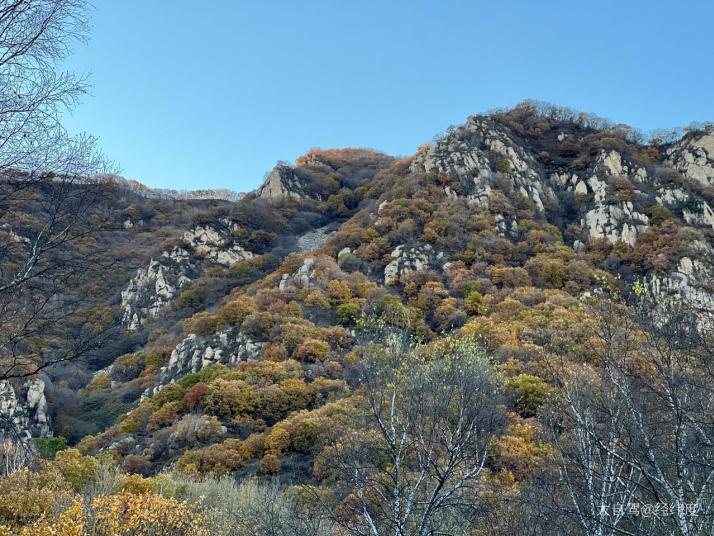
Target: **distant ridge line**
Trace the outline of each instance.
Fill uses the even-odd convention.
[[[110,183],[138,194],[146,198],[155,199],[195,200],[206,199],[214,199],[230,201],[238,201],[244,197],[245,193],[223,188],[211,189],[183,190],[149,187],[135,180],[127,179],[117,175],[111,174],[102,174],[93,176],[91,180],[98,182]]]

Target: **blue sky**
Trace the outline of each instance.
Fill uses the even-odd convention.
[[[87,47],[79,47],[67,66],[73,70],[92,73],[93,92],[66,121],[70,129],[98,134],[108,155],[119,163],[123,175],[153,186],[187,189],[223,187],[241,191],[254,189],[277,160],[293,160],[311,147],[367,146],[392,154],[408,154],[449,125],[461,123],[468,115],[534,98],[587,111],[646,130],[714,119],[714,41],[712,34],[714,3],[706,1],[627,0],[590,2],[558,1],[462,1],[448,0],[272,1],[94,0],[92,40]]]

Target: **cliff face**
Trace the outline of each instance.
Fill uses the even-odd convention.
[[[699,135],[687,136],[667,149],[667,163],[688,177],[705,186],[714,186],[714,132],[709,131]]]
[[[231,234],[238,226],[224,217],[213,225],[198,225],[186,231],[181,238],[180,245],[174,246],[171,250],[162,252],[158,259],[151,259],[147,267],[138,269],[136,274],[121,293],[122,301],[122,323],[129,330],[135,330],[148,320],[157,316],[180,292],[182,288],[200,275],[204,270],[212,265],[218,265],[229,267],[239,261],[252,258],[254,254],[239,245]]]
[[[43,437],[52,435],[51,422],[48,413],[47,401],[45,395],[45,382],[38,378],[34,378],[15,386],[7,380],[0,380],[0,420],[2,420],[2,430],[4,434],[9,435],[11,441],[27,440],[31,437]]]
[[[492,169],[492,160],[497,159],[500,171],[509,171],[509,181],[512,188],[534,202],[538,210],[543,210],[543,200],[555,200],[555,195],[551,187],[544,179],[541,167],[527,149],[518,144],[505,128],[488,118],[475,117],[469,119],[466,124],[453,130],[424,152],[417,155],[412,165],[413,170],[457,175],[467,199],[476,204],[491,192],[491,182],[496,176],[498,169]]]
[[[182,248],[176,247],[169,251],[164,251],[157,261],[152,259],[146,268],[140,268],[121,293],[122,323],[128,330],[135,330],[147,320],[156,317],[171,301],[179,293],[182,286],[191,281],[193,275],[197,273],[196,267],[190,260],[189,252]]]
[[[297,199],[308,197],[304,183],[292,167],[285,165],[276,165],[266,178],[263,184],[257,189],[256,193],[257,197],[265,199],[298,198]]]

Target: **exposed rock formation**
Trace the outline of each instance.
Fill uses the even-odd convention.
[[[514,217],[505,216],[502,214],[494,214],[494,220],[496,231],[500,236],[505,237],[510,234],[511,235],[515,235],[518,230],[518,223]]]
[[[308,232],[299,237],[297,240],[298,251],[305,252],[314,250],[323,245],[330,235],[334,233],[334,230],[330,230],[333,226],[328,225]]]
[[[595,164],[595,170],[598,175],[604,177],[626,177],[630,178],[636,182],[644,182],[647,178],[647,173],[645,168],[626,162],[620,153],[614,150],[607,151],[601,150],[600,154]]]
[[[627,201],[616,205],[612,205],[600,203],[594,208],[587,212],[582,222],[587,229],[590,237],[597,238],[604,238],[611,242],[622,241],[630,245],[634,245],[638,234],[648,227],[648,217],[634,210],[631,202]]]
[[[232,243],[232,240],[212,227],[204,225],[199,225],[184,233],[183,239],[187,246],[194,251],[196,255],[222,265],[229,266],[239,261],[253,257],[253,254],[240,246]]]
[[[52,435],[45,394],[45,382],[37,377],[25,382],[18,387],[6,380],[0,380],[0,425],[4,434],[9,434],[14,438],[27,439],[31,437],[48,436]]]
[[[404,245],[398,245],[390,255],[393,260],[385,267],[384,276],[384,285],[391,286],[398,284],[402,275],[412,272],[426,270],[431,266],[433,260],[442,258],[443,254],[435,255],[432,247],[429,244],[416,247],[408,247]]]
[[[315,259],[311,257],[304,259],[303,264],[293,274],[283,274],[283,275],[279,284],[279,289],[283,290],[291,286],[297,288],[308,288],[313,278]]]
[[[530,200],[540,212],[552,209],[562,202],[567,192],[572,192],[578,201],[581,214],[580,223],[583,233],[578,242],[582,244],[589,238],[604,238],[611,242],[622,241],[634,246],[637,238],[650,224],[645,208],[654,204],[663,204],[689,225],[714,227],[714,212],[704,199],[665,178],[651,176],[646,167],[613,149],[602,149],[583,171],[561,164],[548,168],[539,160],[532,147],[511,132],[509,128],[488,117],[471,117],[464,126],[452,129],[432,146],[416,155],[411,165],[411,171],[435,172],[458,178],[468,203],[487,207],[491,193],[496,190],[506,191],[511,199],[517,192]],[[714,132],[676,142],[667,152],[668,159],[665,163],[704,185],[714,184]],[[517,230],[517,223],[503,214],[496,214],[496,230],[502,237]],[[630,185],[632,198],[619,198],[612,181]],[[459,194],[446,185],[443,192],[450,198],[458,198]],[[561,132],[558,140],[563,143],[569,137]]]
[[[257,197],[265,199],[293,198],[298,199],[308,197],[304,189],[304,185],[294,169],[290,166],[282,164],[276,165],[256,192]]]
[[[233,365],[240,361],[259,357],[258,354],[261,344],[253,341],[235,328],[228,328],[222,330],[210,337],[202,337],[192,334],[179,343],[172,352],[169,362],[160,372],[160,384],[172,383],[189,372],[197,372],[210,365],[220,363],[228,365]]]
[[[488,118],[480,117],[470,117],[466,124],[453,130],[424,152],[417,155],[411,166],[412,171],[433,171],[457,175],[466,189],[468,199],[476,201],[489,195],[489,181],[496,175],[493,166],[507,174],[514,192],[519,192],[532,201],[539,210],[543,210],[545,198],[555,199],[555,194],[543,179],[540,167],[531,154],[513,140],[505,128]]]
[[[665,305],[671,303],[684,303],[695,310],[714,311],[714,267],[706,259],[714,258],[714,250],[705,244],[695,244],[695,249],[698,249],[698,258],[683,257],[675,269],[666,274],[653,273],[645,281],[647,289],[660,305]],[[700,325],[711,321],[711,315],[699,315]],[[712,326],[707,324],[707,328],[711,330]]]
[[[240,261],[253,257],[253,253],[246,250],[236,243],[231,233],[236,226],[230,220],[222,219],[217,226],[198,225],[185,232],[182,237],[183,247],[175,246],[172,250],[163,252],[157,260],[152,259],[146,268],[139,269],[122,294],[122,323],[128,330],[135,330],[147,320],[156,317],[160,311],[178,295],[182,287],[200,275],[203,269],[202,262],[208,262],[228,266]]]
[[[122,323],[128,330],[135,330],[148,319],[156,317],[161,310],[180,292],[181,287],[190,281],[196,274],[196,266],[191,262],[189,251],[179,247],[175,247],[169,252],[164,252],[158,260],[151,260],[146,268],[138,269],[136,274],[130,281],[126,289],[121,293],[122,301]]]
[[[714,131],[710,130],[702,134],[694,136],[687,136],[680,141],[672,145],[667,151],[668,162],[676,169],[686,176],[706,186],[714,185]]]
[[[682,218],[688,225],[697,226],[710,227],[714,228],[714,211],[704,199],[697,199],[691,193],[679,188],[668,185],[658,189],[656,199],[659,204],[667,207],[674,212],[681,212]]]

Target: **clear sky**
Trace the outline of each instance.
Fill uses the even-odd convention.
[[[451,124],[461,123],[468,115],[534,98],[590,112],[643,129],[678,126],[714,118],[714,2],[687,0],[552,1],[360,0],[251,0],[94,0],[93,29],[90,45],[78,49],[68,64],[72,70],[92,72],[93,92],[66,122],[72,130],[98,134],[108,155],[119,163],[123,175],[153,186],[187,189],[222,187],[243,191],[255,188],[277,160],[293,160],[311,147],[367,146],[393,154],[408,154]]]

